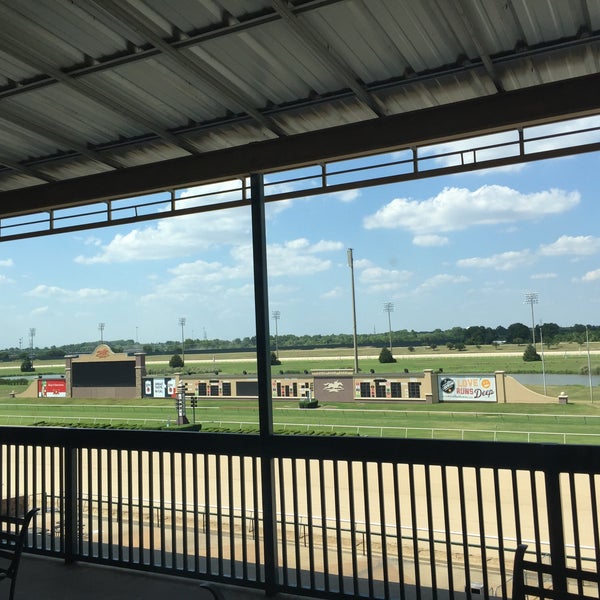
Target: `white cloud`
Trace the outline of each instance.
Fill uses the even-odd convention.
[[[518,267],[529,265],[535,262],[535,258],[528,249],[521,251],[510,251],[486,257],[475,257],[457,260],[457,266],[465,268],[493,269],[503,271],[511,270]]]
[[[48,306],[42,306],[36,308],[31,311],[31,315],[37,316],[49,314],[50,310]]]
[[[330,290],[320,295],[320,298],[326,300],[335,300],[347,296],[347,291],[341,288],[337,287]]]
[[[590,271],[583,275],[583,276],[580,281],[587,282],[594,282],[600,280],[600,269],[595,269],[597,270]]]
[[[78,302],[84,300],[104,300],[109,297],[121,295],[120,293],[100,288],[83,288],[76,290],[71,290],[55,286],[51,286],[40,284],[25,294],[30,297],[51,298],[66,302]]]
[[[338,251],[344,249],[344,245],[340,242],[330,241],[324,240],[320,240],[311,247],[310,252],[313,253],[325,252]]]
[[[395,199],[364,219],[363,224],[366,229],[404,229],[420,235],[463,230],[467,228],[538,220],[547,215],[563,213],[575,207],[580,201],[580,193],[555,189],[527,194],[523,194],[506,186],[486,185],[472,191],[466,188],[445,188],[435,196],[421,201],[404,198]]]
[[[401,289],[413,276],[412,272],[404,270],[403,271],[386,269],[380,267],[370,266],[361,271],[359,277],[360,283],[364,285],[367,292],[371,294],[375,293],[395,291]]]
[[[554,279],[558,277],[559,276],[555,273],[538,273],[540,274],[535,274],[531,276],[531,279],[539,280],[550,279]]]
[[[237,244],[249,239],[251,234],[250,215],[249,210],[233,209],[229,210],[190,215],[161,220],[154,224],[142,229],[134,229],[125,234],[118,234],[94,256],[76,256],[75,261],[81,264],[120,263],[143,260],[156,260],[186,256],[218,244]]]
[[[542,244],[539,250],[539,254],[546,256],[574,255],[581,256],[587,256],[595,254],[600,251],[600,238],[591,236],[571,236],[563,235],[554,242],[546,245]]]
[[[14,266],[14,261],[11,259],[3,259],[1,260],[0,261],[0,267],[10,267]]]
[[[440,287],[444,287],[449,285],[462,284],[470,281],[468,277],[462,275],[438,274],[426,280],[417,288],[417,292],[422,291],[430,291]]]
[[[360,197],[360,190],[356,189],[347,190],[330,194],[332,198],[340,200],[342,202],[347,203],[351,202]]]
[[[418,235],[413,238],[413,244],[417,246],[426,247],[433,247],[442,246],[448,244],[448,238],[446,237],[433,234],[429,234],[425,235]]]

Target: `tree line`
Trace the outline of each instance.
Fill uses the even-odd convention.
[[[499,326],[494,328],[485,326],[455,327],[448,329],[436,329],[432,331],[399,330],[391,332],[391,342],[393,347],[423,346],[434,347],[450,344],[455,347],[472,345],[479,346],[507,343],[514,344],[529,344],[533,338],[532,328],[522,323],[513,323],[507,327]],[[256,347],[256,337],[226,339],[186,339],[183,349],[181,340],[139,344],[132,339],[119,339],[105,342],[116,352],[131,352],[142,351],[148,354],[207,353],[215,353],[235,351],[253,351]],[[271,348],[280,350],[291,349],[311,349],[345,347],[353,347],[353,335],[344,333],[332,334],[312,334],[301,335],[287,334],[271,335]],[[554,323],[544,323],[540,331],[540,325],[535,326],[535,337],[538,344],[542,336],[545,347],[565,342],[585,343],[587,339],[594,341],[600,340],[600,326],[577,324],[565,328]],[[90,341],[81,343],[41,348],[37,347],[21,349],[13,347],[0,350],[0,361],[8,361],[28,357],[40,360],[63,359],[66,354],[91,353],[100,342]],[[357,334],[358,346],[387,347],[390,343],[390,332]]]

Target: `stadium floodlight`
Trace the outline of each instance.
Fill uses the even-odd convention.
[[[272,316],[275,321],[275,354],[277,359],[279,359],[278,350],[278,321],[280,318],[281,314],[279,310],[275,310],[272,312]]]
[[[389,348],[391,354],[392,352],[392,343],[391,320],[391,314],[394,310],[394,304],[391,302],[385,302],[383,308],[384,312],[388,313],[388,320],[389,342]]]
[[[185,366],[185,357],[184,338],[184,328],[186,324],[186,318],[184,317],[180,317],[178,322],[181,328],[182,353],[182,362]]]
[[[534,304],[538,304],[538,296],[539,296],[537,292],[529,292],[525,294],[525,299],[524,304],[530,304],[531,308],[532,324],[532,338],[534,349],[536,344],[535,331]]]

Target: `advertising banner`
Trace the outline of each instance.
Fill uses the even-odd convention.
[[[172,398],[176,397],[177,391],[176,384],[176,380],[172,378],[145,378],[143,381],[143,397],[164,398]]]
[[[47,380],[38,380],[38,397],[66,397],[67,394],[66,379],[51,379]]]
[[[459,401],[482,402],[497,402],[496,385],[495,376],[491,375],[487,376],[467,375],[446,375],[438,377],[438,388],[440,401],[444,402]]]

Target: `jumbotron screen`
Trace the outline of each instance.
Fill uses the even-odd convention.
[[[135,370],[135,361],[111,361],[109,362],[84,362],[80,363],[74,362],[72,365],[72,387],[135,387],[136,383]]]

